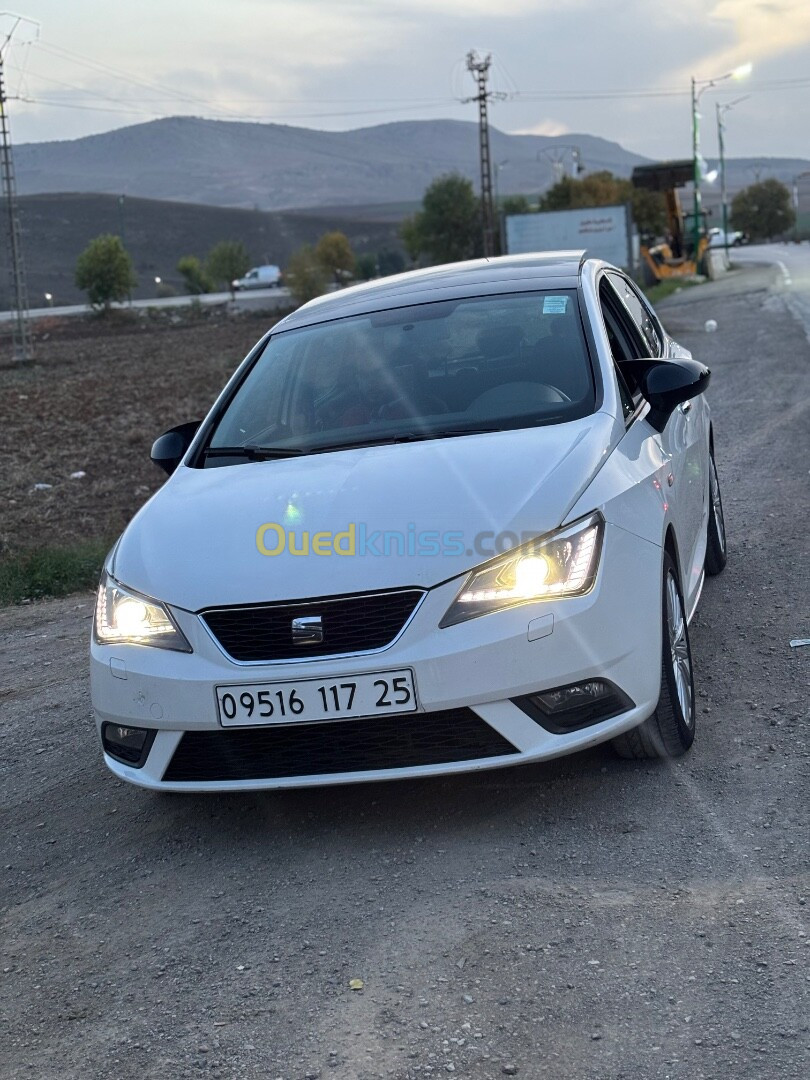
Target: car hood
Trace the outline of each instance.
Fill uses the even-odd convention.
[[[208,469],[180,467],[134,518],[116,548],[112,572],[119,581],[154,598],[194,612],[206,607],[316,597],[407,586],[429,587],[463,573],[495,554],[495,535],[511,533],[502,543],[545,533],[559,526],[605,459],[616,431],[614,417],[600,413],[566,424],[413,443],[381,446]],[[290,533],[298,550],[320,532],[332,535],[319,546],[329,548],[335,533],[338,549],[354,554],[292,554]],[[262,554],[256,536],[264,525],[264,550],[277,550],[283,536],[284,548],[279,554]]]

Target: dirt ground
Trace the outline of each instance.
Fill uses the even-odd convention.
[[[806,1080],[810,1039],[807,699],[810,650],[788,644],[808,633],[807,487],[810,456],[810,344],[768,273],[708,286],[665,310],[669,329],[714,370],[710,393],[729,534],[729,566],[707,584],[691,629],[699,707],[697,741],[688,756],[673,762],[621,762],[607,746],[545,764],[441,779],[244,795],[170,797],[132,788],[105,772],[92,719],[87,672],[92,593],[0,610],[0,1078],[39,1080],[431,1080],[448,1075],[480,1080]],[[193,413],[259,331],[246,325],[154,336],[145,365],[157,385],[144,393],[127,362],[135,335],[84,344],[108,358],[93,369],[106,388],[91,411],[135,435],[125,458],[139,469],[137,480],[109,477],[121,515],[135,484],[155,484],[146,454],[154,429]],[[73,454],[82,444],[82,395],[94,387],[81,363],[63,368],[74,420],[65,428]],[[38,415],[47,416],[47,369],[18,378],[39,390]],[[35,439],[54,469],[72,470],[43,432]],[[125,382],[124,422],[111,371]],[[99,438],[99,463],[114,456]]]
[[[36,362],[32,367],[10,369],[8,332],[0,338],[0,452],[4,466],[0,472],[0,554],[43,546],[58,546],[89,539],[115,539],[136,510],[160,485],[165,476],[148,458],[153,439],[172,425],[203,416],[235,367],[273,321],[273,315],[244,314],[231,318],[220,308],[193,321],[168,313],[158,318],[65,318],[34,323]],[[36,490],[36,484],[51,484],[48,490]],[[75,472],[85,472],[84,478],[70,479]]]

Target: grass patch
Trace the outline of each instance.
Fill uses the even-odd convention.
[[[0,558],[0,605],[18,604],[25,600],[64,596],[83,589],[91,589],[97,584],[104,559],[111,545],[108,540],[96,540],[61,548],[50,548],[13,554]]]
[[[697,286],[700,282],[683,278],[670,278],[644,288],[644,292],[650,302],[654,305],[658,303],[667,297],[685,288]]]

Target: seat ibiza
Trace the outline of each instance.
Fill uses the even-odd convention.
[[[92,641],[92,696],[105,762],[118,777],[149,788],[172,791],[254,790],[446,774],[542,761],[608,740],[626,757],[671,757],[687,752],[695,736],[695,697],[688,627],[705,577],[724,568],[726,545],[710,411],[704,395],[710,372],[672,339],[633,282],[617,268],[574,251],[461,263],[407,273],[314,300],[276,324],[246,357],[204,420],[181,424],[156,440],[151,457],[170,477],[133,520],[108,556],[99,587]]]

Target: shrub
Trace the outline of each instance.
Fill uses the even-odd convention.
[[[92,240],[80,255],[76,263],[75,280],[77,287],[85,291],[92,306],[107,311],[113,301],[124,301],[137,284],[130,255],[124,247],[120,237],[112,234],[103,234]]]

